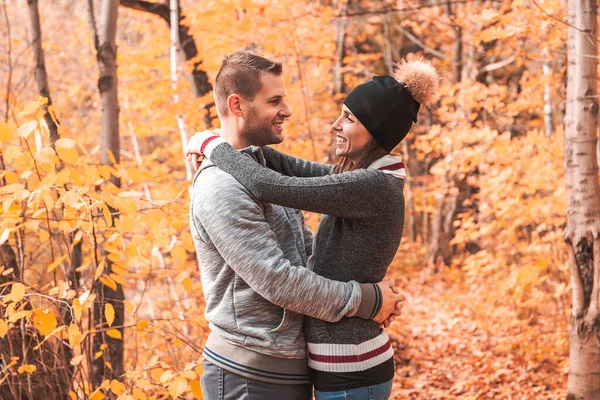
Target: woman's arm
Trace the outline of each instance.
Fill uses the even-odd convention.
[[[342,174],[328,175],[319,177],[303,178],[284,176],[257,163],[235,150],[220,137],[211,137],[204,142],[202,149],[202,153],[209,157],[214,164],[237,179],[256,198],[261,201],[351,219],[361,219],[368,218],[378,213],[380,208],[389,200],[380,190],[386,186],[388,177],[378,171],[364,169]]]
[[[333,169],[334,165],[313,162],[291,156],[280,152],[268,146],[265,146],[261,148],[268,168],[287,176],[304,177],[315,177],[329,175]]]

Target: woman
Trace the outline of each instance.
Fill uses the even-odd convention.
[[[429,107],[437,100],[438,75],[431,65],[422,61],[413,61],[399,65],[393,75],[378,76],[352,90],[345,99],[341,115],[333,125],[336,136],[336,153],[342,160],[334,167],[290,157],[267,147],[262,148],[269,168],[264,167],[238,152],[210,131],[195,134],[187,153],[201,153],[240,182],[257,200],[315,212],[323,214],[315,238],[313,256],[309,263],[315,272],[333,280],[367,282],[381,282],[400,245],[404,220],[404,165],[398,157],[391,156],[390,152],[409,133],[421,105]],[[353,398],[387,399],[391,392],[394,371],[393,350],[386,332],[375,321],[356,318],[345,318],[338,322],[331,323],[307,317],[304,330],[308,345],[310,375],[315,388],[315,399]]]

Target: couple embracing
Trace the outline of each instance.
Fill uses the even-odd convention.
[[[353,89],[345,99],[339,118],[335,122],[337,166],[297,159],[268,147],[283,141],[283,124],[292,113],[286,103],[281,64],[248,52],[237,52],[225,58],[216,78],[214,96],[221,127],[218,135],[210,131],[195,134],[189,144],[188,158],[198,169],[193,182],[191,201],[191,231],[197,251],[206,306],[205,315],[211,330],[204,348],[204,373],[201,381],[204,399],[299,400],[315,399],[389,399],[394,372],[393,349],[385,329],[400,312],[404,298],[390,280],[382,281],[400,243],[404,221],[404,163],[390,152],[410,131],[421,105],[428,107],[437,100],[438,75],[431,65],[420,60],[399,64],[392,75],[377,76]],[[323,214],[314,236],[306,226],[300,209]],[[198,155],[205,156],[199,164]]]

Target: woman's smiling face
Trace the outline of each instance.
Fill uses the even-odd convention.
[[[341,115],[334,123],[332,127],[336,135],[336,155],[346,157],[356,161],[373,138],[364,126],[350,111],[344,104]]]

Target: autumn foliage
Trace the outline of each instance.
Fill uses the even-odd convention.
[[[408,162],[407,217],[403,242],[389,271],[408,295],[403,314],[389,330],[395,348],[396,374],[393,393],[396,399],[547,399],[564,397],[568,367],[569,282],[563,233],[566,212],[563,158],[566,51],[566,11],[559,0],[428,3],[356,0],[333,2],[234,0],[194,2],[181,0],[180,5],[199,56],[186,62],[180,54],[177,85],[171,81],[168,25],[157,15],[120,4],[117,41],[118,48],[120,164],[101,165],[101,107],[97,86],[98,70],[85,2],[40,2],[42,38],[52,102],[50,107],[30,76],[34,64],[30,49],[29,20],[21,2],[3,2],[0,30],[0,291],[0,350],[3,362],[0,377],[0,398],[34,398],[43,391],[46,398],[200,398],[201,350],[208,331],[196,258],[189,228],[189,187],[182,154],[180,117],[189,133],[218,125],[211,94],[195,96],[189,76],[196,64],[212,82],[224,55],[243,48],[283,61],[287,95],[293,114],[285,126],[286,139],[278,149],[308,159],[334,163],[330,125],[338,113],[344,94],[356,84],[388,71],[392,60],[404,57],[427,57],[443,74],[440,103],[431,111],[424,111],[405,144],[394,151]],[[111,370],[108,344],[94,352],[91,340],[98,331],[125,343],[124,376],[106,379],[94,388],[92,363],[101,358]],[[124,288],[124,326],[115,326],[115,308],[97,295],[93,282],[100,282],[109,290]],[[59,126],[59,139],[51,144],[47,115]],[[94,304],[101,306],[101,323],[94,325]],[[316,229],[319,216],[309,215],[310,228]],[[111,177],[120,177],[121,188],[111,183]]]

